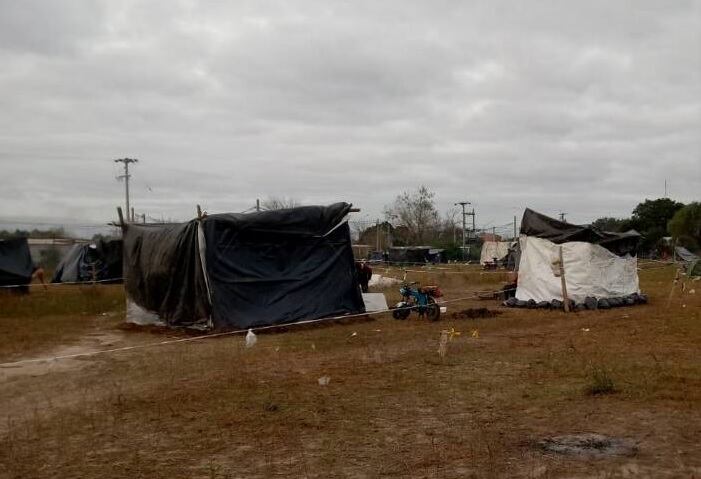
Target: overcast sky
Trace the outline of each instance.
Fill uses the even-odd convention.
[[[14,217],[99,222],[113,219],[124,194],[112,159],[127,156],[141,159],[133,169],[133,207],[154,217],[191,218],[197,202],[210,212],[241,211],[269,195],[292,197],[306,204],[348,201],[363,209],[362,218],[376,218],[399,192],[425,184],[434,191],[441,212],[463,199],[475,203],[478,225],[506,223],[528,206],[553,215],[564,210],[572,222],[585,222],[603,215],[625,216],[641,199],[663,197],[666,177],[673,198],[683,201],[699,200],[701,189],[701,1],[646,1],[356,1],[202,2],[188,1],[0,0],[0,220]]]

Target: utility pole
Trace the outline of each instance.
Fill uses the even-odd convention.
[[[463,201],[464,202],[458,202],[453,205],[455,206],[460,205],[462,208],[462,247],[461,252],[462,260],[465,261],[466,233],[466,215],[465,206],[472,203]]]
[[[564,212],[560,212],[559,214],[560,218],[560,221],[565,222],[566,222],[565,216],[568,214]]]
[[[130,214],[131,210],[130,208],[129,187],[129,180],[131,176],[129,173],[129,163],[137,163],[139,159],[125,158],[120,159],[115,159],[114,162],[117,163],[124,163],[124,174],[117,177],[117,179],[125,179],[125,199],[126,207],[125,211],[127,215],[127,221],[129,221]]]

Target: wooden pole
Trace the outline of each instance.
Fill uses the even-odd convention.
[[[564,311],[566,312],[570,312],[570,304],[568,296],[565,275],[563,255],[563,249],[561,245],[559,248],[559,270],[560,274],[562,291]]]
[[[124,225],[124,221],[123,214],[121,207],[118,206],[117,209],[119,220],[120,225],[123,229]]]
[[[202,212],[201,207],[198,203],[196,206],[197,212],[197,218],[200,219],[202,218]]]

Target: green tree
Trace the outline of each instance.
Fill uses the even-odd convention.
[[[591,225],[596,228],[602,231],[619,232],[623,232],[631,229],[631,220],[626,218],[627,219],[622,219],[611,217],[603,217],[594,221]]]
[[[677,211],[684,207],[684,204],[672,200],[668,198],[661,198],[653,200],[647,199],[643,202],[637,205],[633,212],[631,220],[631,226],[638,231],[643,234],[643,240],[640,248],[644,251],[649,251],[657,248],[661,240],[667,233],[667,224],[673,217]]]
[[[691,250],[698,250],[701,246],[701,203],[697,202],[693,202],[678,210],[671,219],[668,224],[668,231],[680,245],[684,246]]]

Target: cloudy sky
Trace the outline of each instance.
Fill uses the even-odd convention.
[[[112,159],[127,156],[141,159],[133,169],[133,207],[154,217],[190,218],[197,202],[211,212],[246,210],[259,197],[288,196],[305,203],[351,202],[363,209],[362,218],[376,218],[399,192],[425,184],[434,191],[441,212],[463,199],[476,204],[478,225],[505,224],[526,205],[553,214],[565,211],[571,221],[584,222],[603,215],[624,216],[642,199],[663,196],[666,177],[673,198],[683,201],[699,200],[701,189],[701,1],[590,1],[298,1],[202,2],[188,1],[0,0],[0,218],[73,220],[88,223],[114,219],[114,207],[123,202],[123,187]]]

